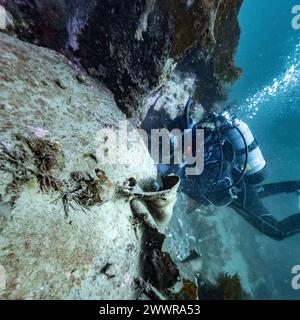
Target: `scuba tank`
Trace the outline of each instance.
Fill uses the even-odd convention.
[[[266,164],[267,164],[255,138],[254,137],[249,127],[246,123],[241,120],[239,120],[234,117],[230,118],[226,112],[218,116],[226,120],[225,123],[225,130],[222,130],[225,137],[231,144],[235,153],[237,165],[239,170],[242,170],[244,166],[245,181],[250,184],[254,185],[262,183],[266,177]],[[223,126],[224,129],[224,123]]]
[[[217,181],[207,197],[208,201],[216,206],[222,206],[230,204],[241,190],[241,184],[243,180],[247,183],[254,185],[262,183],[266,177],[266,162],[256,140],[247,124],[226,112],[220,113],[211,113],[207,118],[208,123],[214,123],[215,130],[219,139],[219,148],[223,154],[221,161],[220,175]]]

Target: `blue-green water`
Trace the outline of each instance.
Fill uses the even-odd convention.
[[[276,182],[288,180],[300,180],[300,32],[292,29],[292,7],[300,1],[274,0],[244,0],[239,18],[242,32],[236,60],[237,64],[245,70],[240,80],[230,87],[229,101],[238,105],[237,115],[248,123],[257,139],[268,163],[270,174],[267,182]],[[230,208],[201,208],[191,214],[186,215],[187,199],[180,194],[174,213],[165,245],[174,257],[179,259],[191,250],[195,250],[202,256],[202,263],[194,269],[213,282],[220,272],[239,273],[244,289],[252,297],[258,299],[300,299],[300,290],[292,289],[292,269],[294,265],[300,265],[300,235],[278,242],[267,237],[251,226],[238,214]],[[276,196],[266,199],[265,204],[275,217],[282,219],[292,214],[300,213],[300,199],[296,193]]]
[[[242,32],[236,63],[243,68],[243,75],[239,81],[230,88],[230,100],[240,105],[238,115],[247,121],[259,142],[268,163],[270,171],[269,181],[278,181],[300,179],[300,30],[294,30],[291,25],[292,15],[292,6],[300,4],[300,0],[244,0],[239,18]],[[248,226],[241,222],[241,232],[247,232],[256,238],[256,243],[260,243],[259,247],[245,244],[244,248],[255,263],[252,272],[257,274],[257,278],[261,278],[263,283],[256,293],[256,298],[287,298],[300,299],[300,291],[292,290],[291,281],[292,277],[291,270],[293,265],[300,264],[300,235],[281,242],[277,242],[255,232]],[[267,200],[266,204],[278,217],[282,218],[300,211],[296,197],[286,195]]]

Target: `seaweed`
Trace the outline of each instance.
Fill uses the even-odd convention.
[[[150,284],[159,290],[164,294],[167,294],[167,289],[168,289],[175,285],[179,278],[179,271],[176,265],[172,260],[170,254],[162,251],[163,241],[164,243],[165,236],[156,229],[147,225],[148,224],[143,224],[142,243],[141,266],[142,266],[141,270],[142,278],[148,280]]]
[[[207,279],[200,273],[197,278],[198,286],[198,294],[200,300],[240,300],[245,298],[246,294],[242,286],[240,276],[237,274],[231,275],[227,273],[221,272],[217,277],[215,284],[212,283]]]
[[[69,211],[70,207],[75,209],[71,202],[73,201],[81,208],[83,212],[86,212],[91,206],[103,204],[104,200],[103,195],[105,191],[105,187],[111,188],[113,185],[111,181],[107,177],[104,171],[95,168],[96,178],[94,178],[88,173],[77,171],[71,173],[71,177],[74,183],[73,184],[71,190],[61,193],[61,196],[57,199],[62,199],[65,213],[66,217],[70,216],[69,215]]]
[[[6,194],[12,194],[10,202],[13,208],[18,198],[21,188],[21,187],[35,177],[39,183],[41,191],[44,192],[51,189],[57,191],[61,190],[63,185],[59,180],[52,175],[52,170],[60,167],[58,158],[61,153],[57,145],[49,141],[39,138],[34,138],[30,139],[17,133],[16,137],[19,142],[12,148],[8,148],[5,143],[0,141],[0,171],[10,173],[12,177],[12,181],[6,186]]]
[[[201,44],[204,49],[211,49],[215,45],[212,30],[209,30],[210,14],[210,8],[204,2],[196,0],[190,7],[187,7],[185,3],[180,0],[168,0],[166,3],[173,22],[174,36],[174,42],[172,48],[172,55],[177,60],[183,57],[187,52]]]
[[[41,138],[32,138],[30,139],[22,135],[18,134],[17,133],[16,138],[26,144],[31,151],[36,157],[36,164],[41,171],[50,171],[56,168],[62,167],[60,162],[58,156],[61,151],[60,145]]]
[[[188,280],[183,280],[183,285],[181,289],[177,295],[176,293],[175,299],[178,300],[198,300],[198,289],[196,285],[190,281]]]
[[[237,273],[232,276],[227,273],[220,273],[217,279],[217,290],[219,298],[223,300],[240,300],[243,298],[245,294],[242,288],[240,277]]]
[[[82,192],[82,190],[79,186],[78,188],[70,191],[64,192],[61,195],[56,201],[60,199],[62,200],[63,204],[64,211],[67,218],[69,215],[69,213],[70,207],[75,210],[75,208],[72,204],[72,200],[73,201],[80,207],[84,213],[86,209],[88,209],[80,200],[81,196],[80,195]]]
[[[214,61],[214,66],[215,72],[220,80],[226,83],[233,83],[239,79],[242,73],[242,69],[236,66],[235,67],[234,59],[236,52],[240,35],[240,29],[237,17],[238,17],[238,13],[242,3],[242,0],[229,0],[227,1],[219,1],[218,10],[218,15],[216,20],[215,29],[215,35],[217,44],[213,55]]]
[[[17,133],[16,137],[17,139],[27,145],[31,152],[34,156],[36,169],[33,173],[39,181],[41,191],[46,191],[50,189],[57,191],[61,190],[63,184],[51,174],[51,170],[58,169],[62,166],[62,164],[58,156],[62,154],[59,144],[51,142],[47,140],[39,138],[32,138],[30,139]]]

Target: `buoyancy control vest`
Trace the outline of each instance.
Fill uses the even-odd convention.
[[[219,114],[214,113],[207,116],[207,121],[214,124],[214,128],[205,129],[205,137],[204,170],[202,174],[198,176],[183,176],[179,173],[185,170],[177,170],[177,174],[182,177],[181,190],[199,203],[211,203],[217,206],[227,206],[237,198],[237,194],[243,191],[245,182],[254,185],[262,183],[266,176],[266,162],[256,140],[247,124],[226,112]],[[201,128],[201,124],[197,124],[197,128]],[[181,166],[181,169],[185,168]]]

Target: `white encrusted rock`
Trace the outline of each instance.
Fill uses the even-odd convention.
[[[129,201],[115,192],[101,205],[90,206],[86,210],[73,201],[67,217],[59,191],[51,190],[41,192],[36,177],[21,185],[17,198],[12,203],[8,203],[12,196],[6,188],[12,180],[11,172],[0,171],[0,258],[1,274],[0,299],[129,299],[135,297],[136,291],[133,285],[134,279],[139,276],[140,238],[134,229]],[[97,132],[105,128],[118,128],[119,121],[125,121],[125,117],[117,107],[111,93],[106,87],[75,68],[61,55],[50,50],[34,46],[0,33],[0,141],[11,151],[19,142],[14,135],[19,134],[30,139],[39,139],[55,143],[63,155],[64,166],[50,173],[61,182],[65,190],[73,184],[71,173],[75,171],[89,174],[96,181],[95,169],[101,169],[105,174],[105,185],[115,190],[128,178],[133,177],[142,185],[149,180],[156,178],[156,170],[145,146],[140,140],[132,141],[129,149],[123,149],[121,156],[129,160],[125,164],[97,163],[95,158],[86,155],[95,153],[102,146],[97,136]]]

